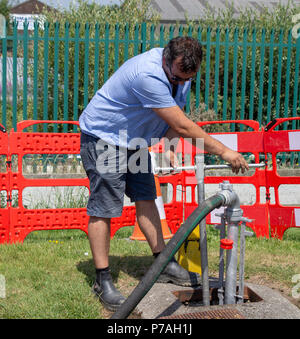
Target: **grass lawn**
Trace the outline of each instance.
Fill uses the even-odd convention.
[[[5,297],[0,298],[0,318],[41,318],[45,319],[54,318],[96,318],[101,319],[110,317],[110,313],[105,310],[91,292],[91,287],[94,281],[94,267],[88,240],[85,234],[80,231],[52,231],[32,232],[23,244],[9,245],[0,245],[0,272],[5,282]],[[293,275],[300,274],[300,229],[293,229],[287,233],[284,240],[247,238],[245,275],[246,281],[263,284],[278,289],[300,307],[300,300],[291,297],[292,289],[295,285],[292,281]],[[153,261],[151,252],[146,242],[128,240],[134,227],[127,227],[119,230],[111,242],[110,263],[113,279],[116,285],[125,296],[129,295]],[[218,231],[209,227],[208,234],[209,264],[209,274],[217,276],[218,269],[219,239]]]

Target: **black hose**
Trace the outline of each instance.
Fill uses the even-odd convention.
[[[139,283],[118,310],[112,315],[111,319],[126,319],[141,300],[148,292],[159,277],[161,273],[186,239],[198,224],[213,210],[221,206],[224,202],[224,196],[217,194],[202,202],[181,226],[167,244],[165,248],[155,260]]]

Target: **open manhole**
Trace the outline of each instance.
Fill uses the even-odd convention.
[[[182,290],[173,291],[172,293],[179,299],[179,301],[185,305],[187,305],[195,303],[203,303],[202,290],[203,289],[199,288],[198,289]],[[244,289],[243,302],[245,303],[254,302],[258,302],[263,300],[260,296],[251,289],[250,288],[246,286]],[[210,305],[219,305],[218,290],[218,288],[210,288]],[[237,289],[237,295],[238,293],[238,287]]]

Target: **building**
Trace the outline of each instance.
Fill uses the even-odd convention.
[[[153,8],[159,12],[161,16],[161,23],[166,24],[185,23],[186,19],[186,14],[189,19],[197,20],[202,17],[207,9],[216,13],[217,13],[219,9],[226,9],[226,6],[231,5],[235,16],[238,16],[240,11],[246,8],[252,9],[256,12],[262,12],[266,6],[270,11],[280,4],[286,5],[289,0],[257,0],[253,1],[245,0],[186,0],[182,1],[178,0],[151,0]],[[294,0],[293,3],[298,6],[300,6],[300,0]]]
[[[24,23],[26,19],[28,23],[28,28],[29,30],[33,30],[34,25],[34,21],[40,19],[40,13],[45,9],[52,10],[56,10],[52,7],[51,7],[44,2],[43,2],[36,0],[29,0],[27,1],[22,1],[22,2],[10,9],[11,17],[12,19],[17,21],[18,23],[18,29],[19,31],[23,30],[23,23]]]
[[[54,8],[46,4],[46,2],[42,2],[37,0],[26,0],[28,1],[23,1],[17,4],[16,6],[12,7],[11,12],[13,14],[40,14],[44,8],[50,9]]]
[[[35,20],[43,21],[40,15],[44,9],[58,11],[62,9],[68,9],[71,3],[76,3],[76,0],[27,0],[25,1],[19,1],[17,5],[11,8],[10,12],[13,20],[17,20],[18,24],[18,30],[23,30],[23,23],[26,19],[29,24],[28,28],[29,30],[33,29],[33,25]],[[120,0],[103,0],[99,1],[95,1],[102,5],[111,3],[111,4],[115,3],[119,4]],[[86,1],[93,2],[93,0],[88,0]]]

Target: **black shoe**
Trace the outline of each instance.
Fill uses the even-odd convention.
[[[117,290],[113,284],[110,272],[103,272],[100,277],[100,282],[96,280],[92,288],[92,292],[97,296],[104,307],[110,311],[116,311],[125,300],[121,293]]]
[[[161,274],[157,281],[159,283],[171,283],[182,286],[196,286],[201,285],[201,277],[198,273],[190,272],[186,270],[178,264],[176,260],[173,258],[168,264],[164,270]]]

